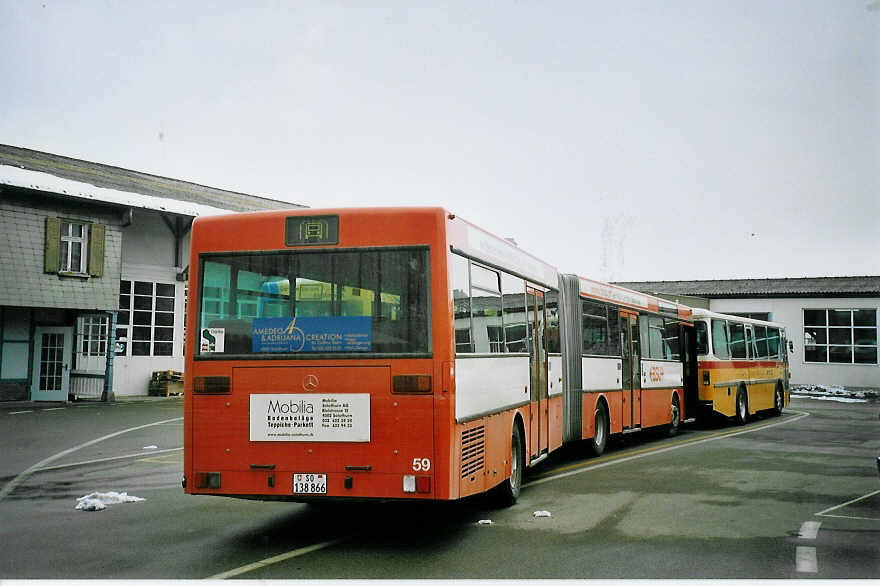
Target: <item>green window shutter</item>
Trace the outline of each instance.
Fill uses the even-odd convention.
[[[46,234],[44,258],[44,272],[49,273],[57,273],[60,268],[60,219],[47,217],[46,220]]]
[[[104,275],[105,249],[105,239],[106,227],[102,224],[92,224],[90,228],[89,246],[88,269],[90,275],[100,277]]]

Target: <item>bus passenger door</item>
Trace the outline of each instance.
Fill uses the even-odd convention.
[[[623,397],[622,410],[622,429],[634,428],[640,424],[640,408],[638,404],[641,385],[640,370],[639,332],[638,317],[636,313],[621,310],[619,316],[619,329],[621,341],[622,371],[622,393]]]
[[[531,460],[548,451],[549,443],[549,412],[547,378],[547,359],[545,335],[545,301],[543,292],[527,287],[526,298],[529,313],[530,365],[530,400],[532,408],[529,435],[530,433]]]

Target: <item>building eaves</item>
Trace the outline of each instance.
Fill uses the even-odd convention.
[[[779,278],[769,279],[739,279],[717,280],[673,281],[622,282],[614,284],[624,287],[655,294],[680,295],[711,298],[787,297],[865,297],[880,296],[880,276],[854,276],[848,277]]]
[[[11,168],[42,174],[32,176],[48,184],[43,174],[80,185],[74,189],[83,196],[98,201],[101,192],[95,192],[90,196],[84,195],[98,187],[116,193],[122,192],[156,198],[165,202],[171,200],[191,205],[183,208],[200,209],[210,208],[230,212],[263,211],[307,207],[299,204],[215,188],[179,180],[23,148],[0,144],[0,183],[20,186],[9,177]],[[150,207],[150,199],[144,199],[147,205],[133,206],[169,211],[167,203],[162,203],[157,207]],[[27,174],[17,174],[16,178],[19,183]],[[175,208],[182,207],[175,204],[169,204]]]

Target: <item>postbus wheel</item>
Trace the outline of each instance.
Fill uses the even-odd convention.
[[[784,394],[782,386],[779,382],[778,384],[777,382],[775,391],[774,406],[773,412],[775,416],[781,416],[783,410],[784,400]]]
[[[604,451],[607,443],[609,426],[608,416],[603,404],[601,402],[597,402],[594,414],[594,435],[589,441],[588,450],[592,456],[600,456]]]
[[[741,387],[737,390],[736,401],[736,411],[735,420],[737,425],[744,425],[748,420],[748,413],[747,398],[745,390]]]
[[[674,393],[672,398],[671,407],[671,420],[667,427],[667,435],[671,437],[677,435],[680,427],[681,417],[681,412],[677,393]]]
[[[512,429],[510,454],[511,462],[511,472],[510,477],[500,484],[498,494],[500,503],[504,506],[510,506],[516,503],[521,491],[523,474],[525,463],[522,433],[519,424],[515,422]]]

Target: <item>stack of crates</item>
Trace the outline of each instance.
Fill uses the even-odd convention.
[[[181,372],[170,370],[164,371],[153,371],[152,378],[149,384],[149,396],[160,396],[183,395],[183,376]]]

